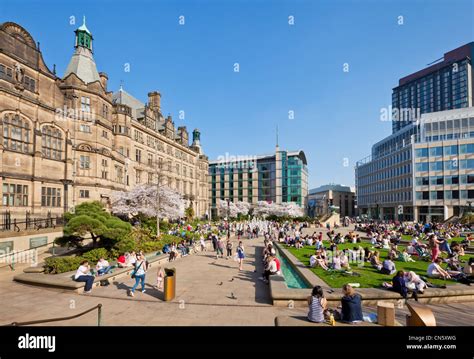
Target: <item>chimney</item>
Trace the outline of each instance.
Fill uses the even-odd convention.
[[[105,91],[107,91],[107,87],[108,77],[106,73],[102,72],[99,73],[100,81]]]
[[[156,91],[148,93],[148,100],[150,108],[154,111],[161,113],[161,95],[159,92]]]

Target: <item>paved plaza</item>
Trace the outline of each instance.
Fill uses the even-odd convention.
[[[10,279],[20,268],[13,272],[3,269],[0,275],[0,324],[6,324],[15,321],[19,322],[75,315],[102,302],[103,306],[102,325],[217,325],[232,326],[273,325],[275,317],[280,315],[299,316],[306,314],[306,309],[272,307],[268,285],[257,279],[262,272],[261,255],[263,238],[253,240],[244,240],[247,256],[243,270],[239,272],[237,263],[232,259],[216,259],[214,252],[205,252],[179,259],[167,266],[176,268],[177,274],[176,298],[171,302],[163,302],[162,292],[155,290],[157,264],[153,265],[147,273],[146,293],[141,293],[138,287],[134,298],[127,296],[127,291],[135,281],[127,276],[122,276],[108,286],[95,288],[90,295],[77,294],[70,291],[58,291],[16,283]],[[439,325],[471,325],[474,321],[474,302],[443,305],[430,305],[436,315]],[[56,322],[43,325],[97,325],[97,312],[91,312],[82,317],[67,321]],[[397,318],[400,322],[405,323],[406,309],[397,309]],[[315,229],[309,229],[310,234]]]

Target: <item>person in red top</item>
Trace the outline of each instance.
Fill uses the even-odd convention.
[[[281,273],[280,268],[281,270],[281,265],[279,260],[276,256],[274,259],[274,260],[276,263],[277,270],[277,274],[280,274]]]
[[[117,265],[120,267],[125,267],[126,260],[124,255],[123,254],[119,256],[117,260]]]

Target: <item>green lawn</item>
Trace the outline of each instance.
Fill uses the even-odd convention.
[[[326,271],[319,267],[310,269],[330,286],[334,288],[339,288],[348,283],[360,283],[360,287],[366,288],[373,287],[380,287],[383,282],[390,282],[393,276],[391,275],[384,275],[379,272],[368,263],[363,263],[363,266],[357,266],[357,264],[351,264],[352,271],[360,274],[360,276],[353,276],[334,271]],[[417,262],[406,262],[394,261],[397,270],[413,271],[419,275],[426,276],[426,269],[430,263],[426,261],[417,260],[417,257],[413,257]],[[297,249],[293,247],[284,246],[304,264],[309,267],[309,258],[315,251],[314,246]],[[452,284],[456,281],[436,279],[430,279],[430,282],[437,284]],[[338,250],[349,248],[349,249],[359,245],[348,243],[338,245]],[[388,250],[384,249],[378,249],[382,262],[387,256]],[[363,247],[373,247],[370,243],[364,242],[359,244]],[[471,255],[465,255],[462,259],[467,261]],[[399,250],[403,250],[404,246],[398,245]],[[325,241],[325,246],[328,247],[330,243]]]

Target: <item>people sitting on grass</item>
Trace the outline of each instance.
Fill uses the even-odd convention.
[[[382,264],[380,260],[380,255],[379,251],[374,251],[371,257],[370,258],[370,264],[379,271],[381,270],[383,265]]]
[[[451,279],[451,275],[445,270],[441,267],[442,259],[438,258],[428,266],[427,271],[427,276],[431,278],[450,279]]]
[[[415,260],[411,258],[410,254],[408,253],[407,249],[402,250],[404,251],[399,252],[398,259],[398,261],[405,262],[415,262]]]
[[[346,253],[348,251],[344,250],[342,250],[340,256],[340,261],[342,269],[346,270],[350,270],[350,269],[349,259]]]
[[[394,263],[391,259],[387,257],[388,258],[383,261],[381,270],[380,270],[382,274],[392,275],[393,274],[396,272],[396,267]]]
[[[108,261],[103,258],[100,258],[96,265],[96,270],[98,275],[101,276],[109,273],[114,267],[110,265]]]
[[[462,267],[458,257],[455,255],[453,255],[446,259],[447,267],[447,269],[450,271],[462,272]]]
[[[399,254],[398,248],[396,244],[391,244],[388,253],[388,257],[392,260],[394,260],[398,258],[398,252]]]
[[[91,272],[89,264],[87,260],[83,260],[80,264],[80,265],[75,274],[74,279],[75,281],[80,282],[85,282],[84,293],[85,294],[91,293],[94,280],[94,276]]]
[[[456,257],[461,257],[465,255],[465,251],[464,248],[461,244],[456,241],[452,241],[450,246],[452,254],[458,256]]]
[[[341,261],[341,257],[340,259],[341,252],[339,251],[334,251],[335,254],[332,259],[331,266],[330,264],[331,269],[335,270],[337,271],[342,270]]]
[[[470,278],[474,278],[474,257],[470,257],[468,262],[463,268],[463,273],[466,277]]]
[[[405,277],[404,277],[406,285],[408,289],[408,290],[415,291],[418,293],[423,293],[427,286],[426,282],[423,281],[415,272],[411,271],[407,272],[405,272]]]
[[[314,268],[315,267],[320,267],[325,270],[329,270],[325,253],[323,250],[317,250],[310,258],[310,267]]]
[[[323,290],[321,286],[315,286],[312,291],[311,297],[308,297],[308,301],[309,311],[307,317],[309,321],[317,323],[321,323],[325,322],[325,314],[327,310],[327,301],[324,295]]]
[[[343,322],[347,322],[352,324],[357,323],[363,321],[362,304],[362,299],[360,295],[356,293],[352,286],[348,284],[342,286],[343,296],[341,299],[341,308],[340,317]]]
[[[405,299],[407,299],[409,290],[406,284],[405,279],[405,275],[404,271],[400,270],[399,270],[392,280],[392,290],[398,293]],[[418,300],[417,291],[415,290],[413,291],[412,292],[413,297],[417,302]]]

